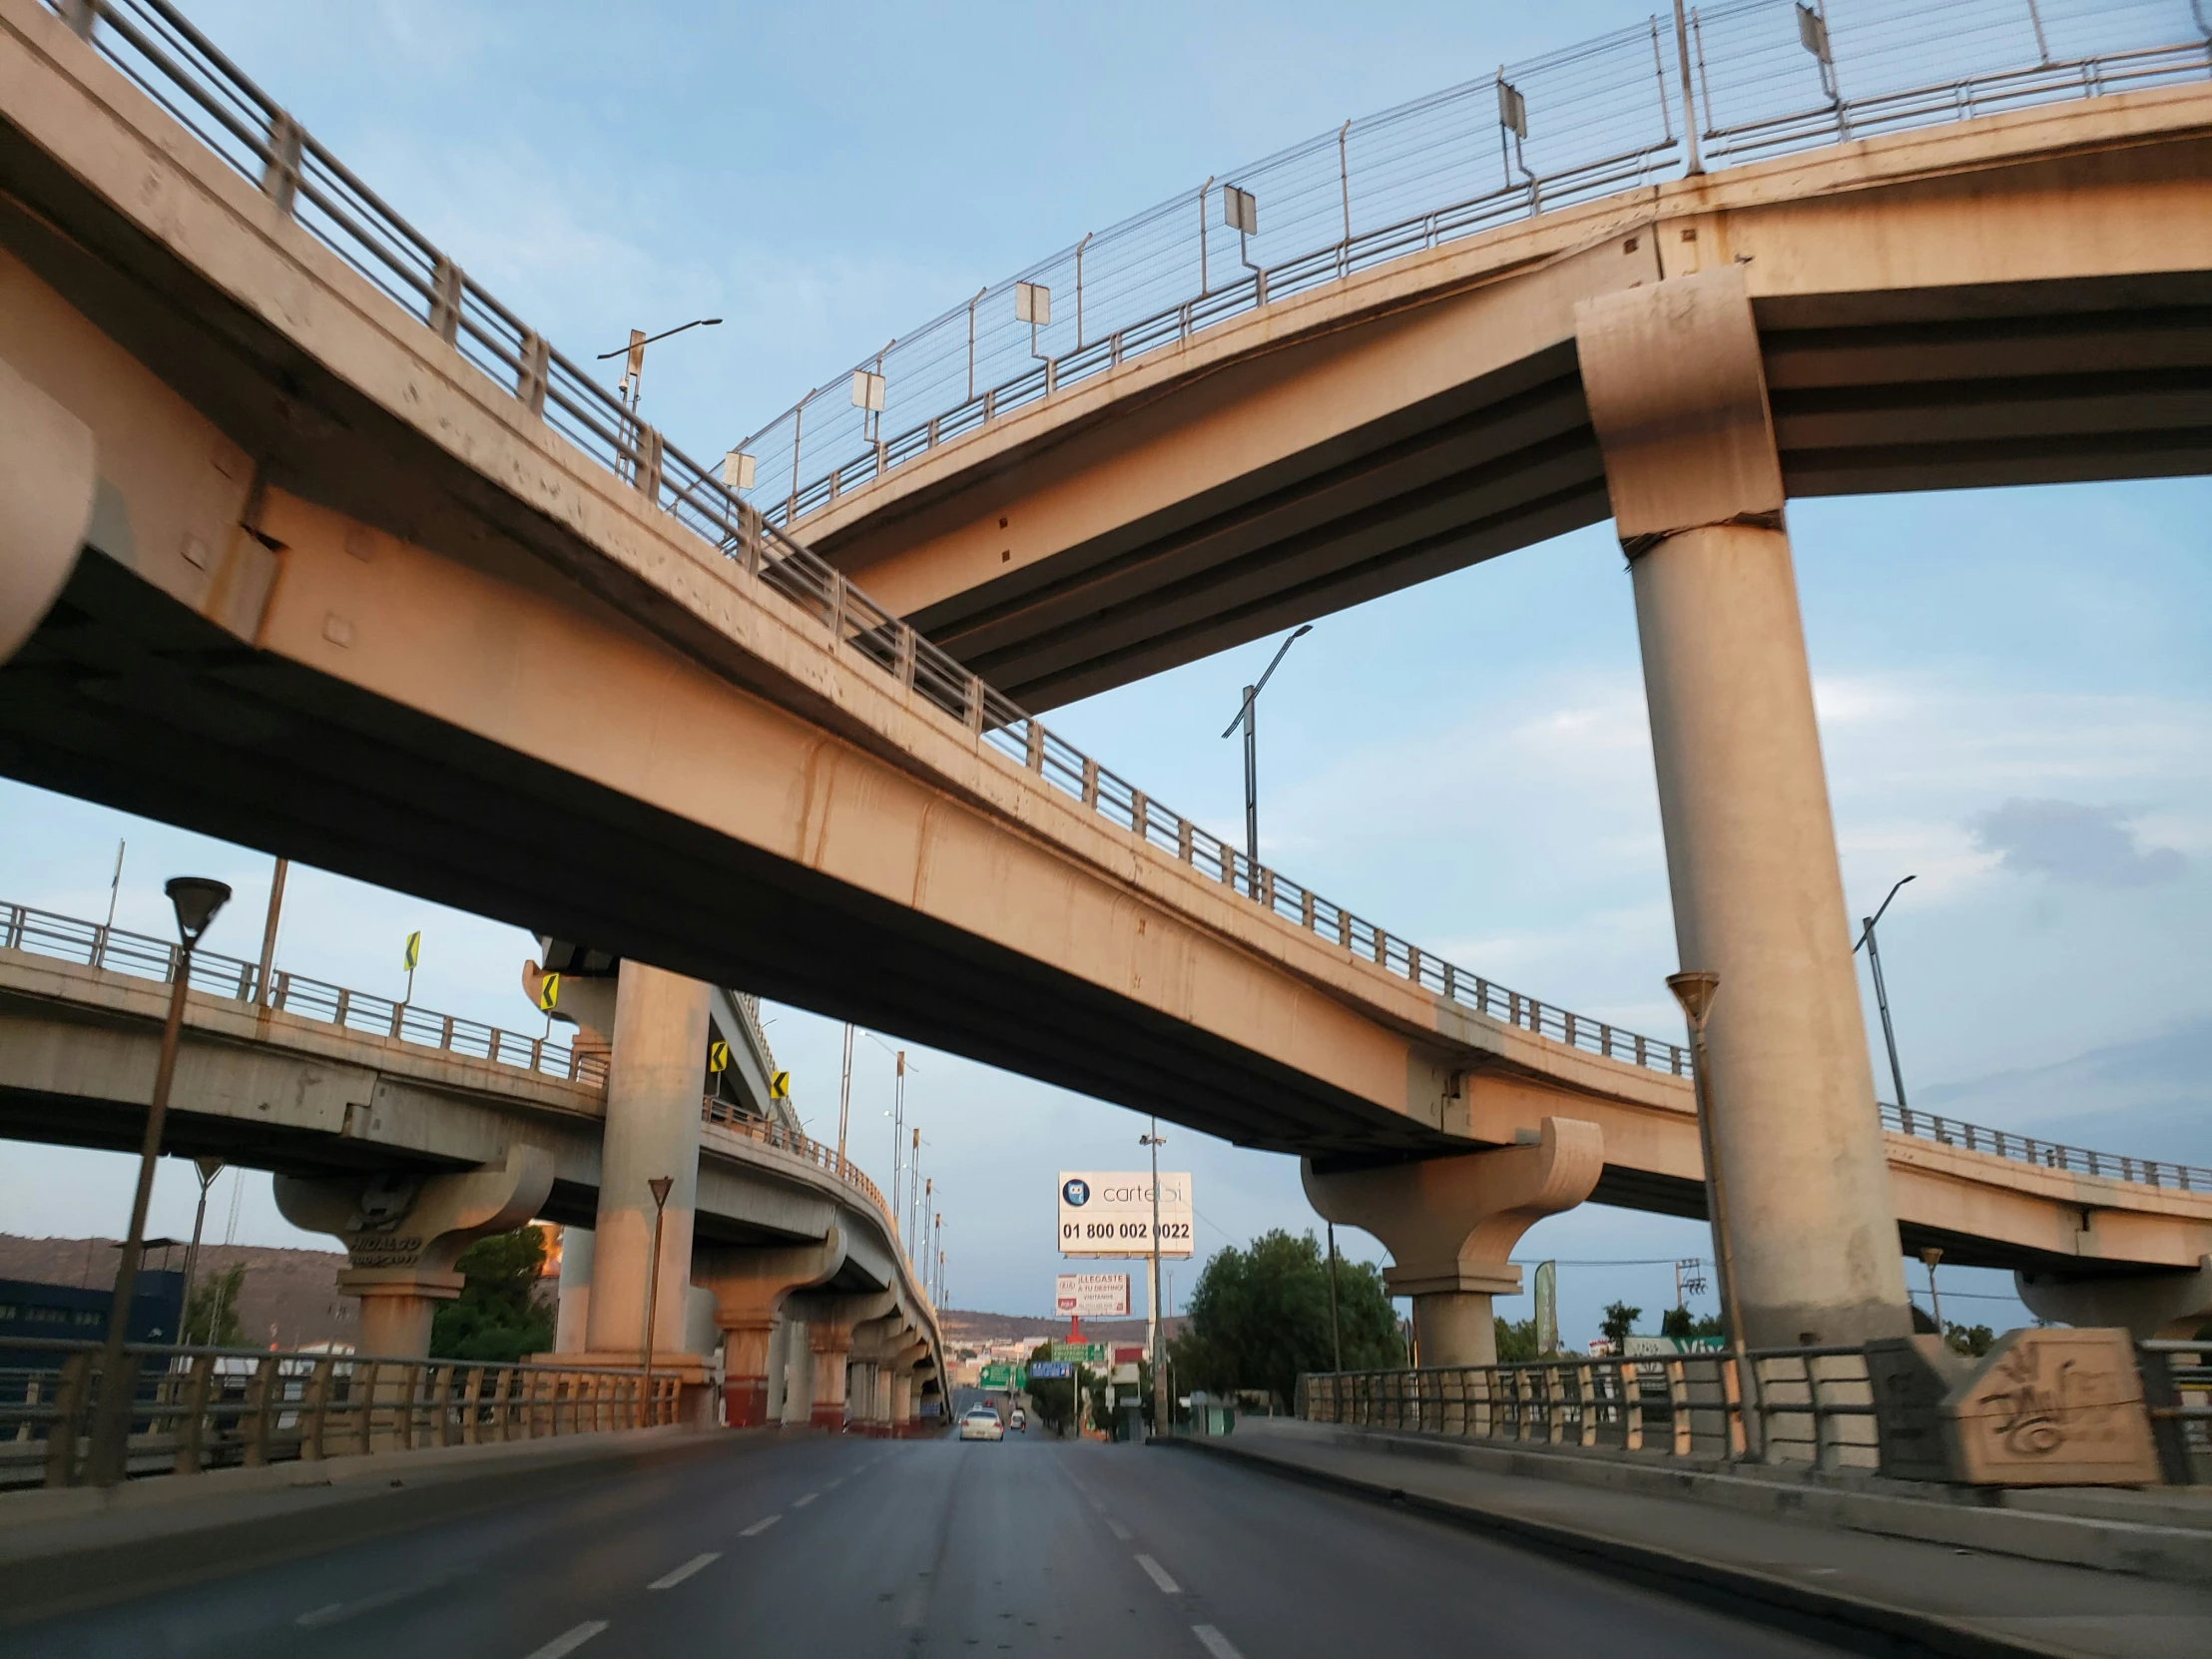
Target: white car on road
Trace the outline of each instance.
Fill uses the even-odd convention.
[[[995,1409],[987,1405],[978,1405],[966,1412],[960,1420],[958,1436],[960,1440],[1003,1440],[1004,1427]]]

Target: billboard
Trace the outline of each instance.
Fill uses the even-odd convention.
[[[1153,1193],[1148,1172],[1062,1172],[1058,1180],[1058,1247],[1063,1256],[1133,1258],[1152,1255]],[[1165,1258],[1189,1258],[1193,1252],[1191,1179],[1188,1173],[1162,1173],[1159,1178],[1159,1254]]]
[[[1056,1313],[1064,1316],[1109,1318],[1125,1318],[1130,1312],[1130,1276],[1126,1274],[1064,1274],[1056,1276]]]

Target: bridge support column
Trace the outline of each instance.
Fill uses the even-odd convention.
[[[1391,1294],[1411,1296],[1421,1361],[1424,1366],[1484,1366],[1496,1364],[1492,1298],[1520,1290],[1520,1269],[1509,1262],[1510,1252],[1526,1229],[1541,1217],[1571,1208],[1587,1198],[1603,1170],[1603,1141],[1597,1124],[1547,1116],[1536,1144],[1367,1169],[1326,1172],[1305,1161],[1302,1176],[1309,1199],[1323,1216],[1336,1223],[1361,1227],[1381,1239],[1393,1257],[1384,1279]]]
[[[660,1229],[659,1304],[652,1317],[652,1350],[676,1366],[685,1361],[686,1289],[691,1283],[701,1110],[707,1046],[707,986],[632,960],[619,966],[587,1331],[589,1353],[613,1363],[636,1363],[646,1338],[646,1307],[656,1220],[650,1181],[665,1178],[672,1182]]]
[[[337,1277],[337,1289],[361,1299],[360,1353],[398,1358],[427,1357],[436,1303],[458,1298],[464,1281],[453,1265],[468,1243],[489,1234],[512,1230],[531,1219],[550,1191],[554,1169],[550,1155],[535,1147],[511,1146],[503,1163],[466,1173],[275,1178],[275,1195],[280,1212],[296,1227],[336,1235],[346,1246],[349,1264]]]
[[[845,1427],[847,1412],[847,1368],[854,1350],[855,1329],[882,1318],[896,1307],[896,1292],[886,1291],[853,1295],[808,1295],[791,1298],[793,1307],[803,1310],[806,1321],[806,1344],[812,1375],[811,1405],[805,1419],[818,1429],[836,1431]]]
[[[2189,1340],[2212,1321],[2212,1256],[2205,1256],[2197,1268],[2170,1273],[2096,1277],[2022,1271],[2015,1273],[2015,1287],[2023,1303],[2039,1318],[2078,1328],[2123,1328],[2136,1340]]]
[[[554,1353],[564,1355],[582,1353],[587,1349],[589,1301],[591,1290],[595,1236],[589,1228],[563,1227]]]
[[[1630,561],[1679,953],[1684,969],[1716,971],[1721,982],[1708,1029],[1710,1141],[1730,1220],[1737,1295],[1751,1345],[1843,1344],[1908,1334],[1910,1317],[1784,516],[1784,492],[1753,315],[1741,267],[1729,266],[1587,300],[1577,307],[1577,343],[1584,388],[1604,454],[1617,532]]]
[[[724,1420],[731,1427],[756,1426],[774,1420],[784,1392],[774,1384],[779,1364],[788,1358],[790,1344],[777,1338],[790,1328],[783,1311],[791,1293],[827,1282],[846,1260],[842,1233],[835,1225],[821,1243],[778,1250],[711,1249],[699,1253],[696,1275],[699,1284],[715,1298],[715,1322],[724,1334]]]

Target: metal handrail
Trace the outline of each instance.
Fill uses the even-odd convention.
[[[2000,1158],[2078,1174],[2212,1195],[2212,1168],[2103,1153],[1965,1122],[1882,1101],[1879,1110],[1884,1127],[1918,1138]]]
[[[361,1034],[375,1035],[602,1088],[608,1072],[605,1054],[511,1032],[480,1021],[435,1012],[413,1004],[277,970],[271,974],[269,1007]],[[165,983],[173,981],[181,947],[170,941],[19,904],[0,902],[0,946]],[[249,1004],[258,1002],[259,963],[201,948],[192,953],[192,990]]]
[[[1486,1440],[1509,1440],[1675,1458],[1805,1464],[1824,1469],[1878,1466],[1873,1390],[1863,1351],[1848,1346],[1747,1351],[1752,1386],[1744,1388],[1734,1354],[1717,1350],[1638,1356],[1572,1356],[1497,1365],[1305,1374],[1300,1380],[1298,1413],[1309,1420]]]
[[[1689,162],[1682,129],[1695,124],[1701,163],[1719,167],[2020,108],[2204,79],[2212,65],[2202,0],[1827,0],[1815,10],[1786,0],[1730,0],[1686,12],[1685,38],[1664,15],[1332,130],[1086,238],[959,303],[852,368],[884,376],[884,410],[870,421],[835,375],[739,446],[754,455],[770,518],[787,527],[896,466],[1054,393],[1269,303],[1398,259],[1550,211],[1656,182]],[[1219,199],[1230,185],[1257,197],[1263,230],[1245,238],[1229,227]],[[1043,284],[1054,294],[1053,321],[1033,328],[1016,317],[1015,283]],[[1826,56],[1798,17],[1814,10]]]
[[[403,1451],[655,1426],[677,1422],[682,1380],[664,1370],[653,1375],[650,1397],[643,1369],[385,1357],[315,1350],[283,1352],[131,1343],[120,1384],[132,1392],[128,1469],[133,1477],[361,1453]],[[101,1343],[12,1338],[0,1345],[0,1485],[75,1485],[84,1477],[89,1437],[105,1384]]]

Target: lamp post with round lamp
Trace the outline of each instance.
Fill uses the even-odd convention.
[[[125,1478],[136,1366],[126,1375],[125,1345],[143,1251],[146,1221],[164,1134],[166,1115],[175,1072],[194,949],[233,891],[226,883],[208,878],[181,876],[170,879],[164,888],[175,909],[182,945],[174,960],[171,994],[142,1148],[141,1161],[128,1234],[121,1247],[102,1357],[87,1475],[94,1485],[113,1485]]]

